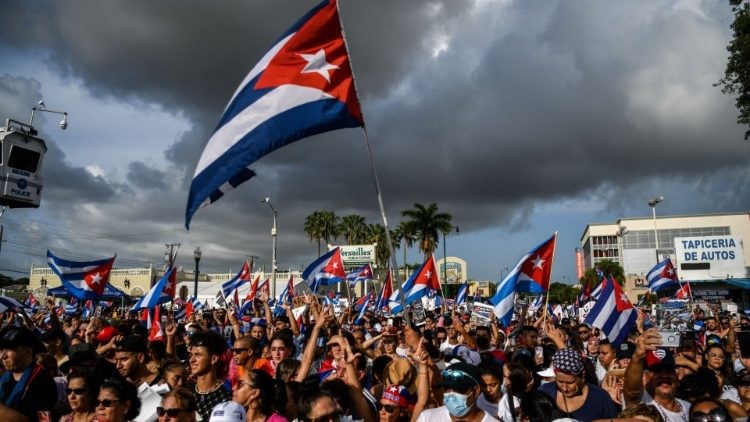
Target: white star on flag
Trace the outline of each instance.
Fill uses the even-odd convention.
[[[431,279],[431,273],[429,270],[425,272],[425,275],[428,280]]]
[[[92,277],[91,282],[91,284],[99,284],[102,279],[102,276],[101,278],[98,272]]]
[[[330,79],[329,70],[336,70],[340,67],[327,62],[324,49],[320,49],[314,54],[307,54],[299,53],[297,54],[307,61],[307,64],[300,73],[317,73],[326,79],[326,81],[330,83]]]
[[[542,264],[546,261],[545,260],[540,258],[540,255],[537,255],[535,259],[531,261],[534,263],[534,267],[537,268],[542,268]]]

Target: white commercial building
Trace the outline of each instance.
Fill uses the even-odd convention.
[[[671,258],[682,281],[690,281],[694,297],[707,300],[732,299],[739,303],[750,304],[750,297],[746,290],[750,289],[750,250],[744,249],[744,240],[750,239],[750,212],[734,213],[623,218],[613,223],[589,224],[583,232],[578,259],[584,270],[594,268],[601,260],[609,260],[619,263],[623,268],[626,276],[625,291],[633,299],[647,291],[645,276],[656,263],[667,256]]]

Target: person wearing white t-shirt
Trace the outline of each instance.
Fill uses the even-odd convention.
[[[437,408],[422,411],[415,422],[455,422],[459,420],[463,422],[499,422],[495,417],[478,406],[477,401],[481,394],[480,374],[476,367],[459,361],[442,372],[444,392],[443,401],[444,405]]]
[[[665,422],[689,422],[690,403],[675,397],[678,383],[673,355],[667,350],[659,347],[662,343],[662,339],[657,329],[651,329],[646,331],[637,338],[635,350],[630,363],[627,367],[625,373],[623,392],[626,405],[633,403],[641,403],[653,405],[660,413]]]

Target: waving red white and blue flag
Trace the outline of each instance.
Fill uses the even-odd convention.
[[[527,253],[499,284],[495,295],[490,300],[494,308],[494,313],[500,320],[504,327],[508,327],[512,318],[516,292],[526,292],[539,293],[548,290],[550,279],[557,232]]]
[[[442,292],[440,283],[440,279],[433,255],[430,255],[424,263],[410,277],[404,284],[401,289],[404,293],[405,297],[405,304],[410,304],[429,294],[430,290],[434,290],[436,295],[442,296]],[[390,297],[389,306],[393,314],[403,311],[401,304],[399,291],[394,291]]]
[[[373,279],[373,272],[370,263],[358,268],[347,274],[346,278],[349,283],[350,287],[354,287],[356,283]]]
[[[176,271],[174,266],[170,266],[161,279],[151,288],[149,292],[145,295],[131,308],[132,310],[151,309],[161,304],[171,301],[172,299],[169,295],[164,292],[172,273]]]
[[[335,247],[309,265],[302,273],[302,277],[313,292],[316,292],[320,286],[328,286],[333,285],[345,280],[346,274],[341,256],[340,247]]]
[[[24,302],[24,305],[29,308],[34,309],[38,306],[39,302],[33,294],[33,292],[29,292],[29,294]]]
[[[646,277],[648,284],[650,290],[654,292],[665,288],[679,286],[679,280],[675,269],[672,263],[671,259],[667,258],[659,263],[649,271]]]
[[[590,326],[598,328],[602,331],[616,349],[625,339],[635,324],[637,316],[636,310],[614,278],[610,276],[610,279],[603,282],[601,294],[591,310],[585,318],[584,323]]]
[[[101,297],[104,292],[116,256],[106,259],[91,261],[74,261],[62,259],[54,255],[48,249],[47,254],[48,264],[52,270],[62,281],[63,287],[71,293],[71,295],[80,300],[97,299]]]
[[[280,37],[243,80],[232,97],[198,162],[191,185],[186,212],[186,228],[198,208],[213,203],[229,191],[255,175],[249,166],[270,152],[303,138],[333,130],[363,126],[363,120],[341,26],[336,0],[326,0],[315,7]]]
[[[226,298],[230,297],[232,293],[246,282],[250,281],[250,272],[249,263],[245,261],[240,271],[232,278],[221,285],[222,289],[223,296]]]

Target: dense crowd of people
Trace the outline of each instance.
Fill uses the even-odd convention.
[[[438,422],[545,421],[562,420],[714,421],[747,420],[750,403],[750,355],[746,355],[743,330],[750,330],[750,318],[716,310],[692,312],[695,329],[679,333],[679,344],[666,346],[658,328],[644,328],[642,312],[627,341],[613,345],[595,329],[568,317],[558,321],[542,312],[524,312],[506,328],[497,323],[481,325],[467,312],[444,308],[427,311],[419,325],[408,324],[406,318],[367,312],[361,315],[350,307],[339,313],[313,296],[305,296],[305,311],[297,316],[287,304],[276,314],[265,298],[258,299],[248,315],[237,315],[234,307],[197,311],[184,320],[164,317],[163,336],[154,339],[137,313],[109,308],[86,320],[78,314],[58,317],[52,300],[33,314],[18,309],[1,314],[0,422],[99,422],[149,421],[192,422],[327,421]]]

